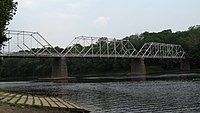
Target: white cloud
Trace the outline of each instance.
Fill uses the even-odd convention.
[[[65,5],[68,7],[75,9],[79,9],[81,7],[81,3],[66,3]]]
[[[106,26],[108,24],[109,18],[105,16],[101,16],[99,17],[93,21],[93,24],[99,26]]]
[[[76,14],[70,13],[53,12],[50,12],[46,13],[48,12],[44,13],[46,17],[50,19],[50,20],[54,20],[55,19],[59,21],[68,20],[80,19],[82,17]]]
[[[39,2],[39,0],[22,0],[17,2],[19,2],[19,5],[20,3],[22,7],[28,8],[32,8],[36,6]]]
[[[68,7],[68,8],[77,9],[89,7],[95,4],[98,0],[82,0],[74,1],[76,0],[69,2],[71,1],[64,0],[62,1],[66,4],[64,5]]]

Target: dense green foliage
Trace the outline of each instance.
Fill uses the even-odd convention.
[[[6,37],[4,32],[6,29],[6,25],[8,25],[10,20],[12,20],[12,19],[15,14],[17,7],[16,8],[17,2],[15,2],[12,0],[0,0],[0,44],[2,44],[5,40],[6,42]]]
[[[129,39],[131,42],[136,48],[136,49],[140,49],[144,43],[149,42],[160,42],[178,44],[182,45],[187,54],[187,56],[190,60],[192,69],[193,68],[200,68],[200,32],[200,26],[192,26],[194,27],[190,27],[187,31],[184,31],[172,32],[172,30],[166,30],[156,33],[152,32],[154,33],[145,32],[139,35],[133,35],[123,38],[125,39]],[[76,75],[91,74],[102,73],[125,72],[129,72],[130,68],[130,60],[128,59],[97,59],[99,58],[93,59],[81,59],[76,58],[72,59],[67,59],[66,61],[68,66],[68,70],[71,76]],[[0,73],[1,77],[46,77],[50,76],[51,72],[51,69],[52,59],[4,59],[4,61],[0,66]],[[149,59],[145,61],[145,62],[147,66],[147,71],[151,72],[155,72],[173,70],[179,69],[180,64],[178,60],[172,60],[168,59],[162,60],[163,59],[157,60],[151,59],[150,61]],[[57,50],[61,51],[64,49],[57,47],[56,48]],[[78,45],[77,46],[81,48],[81,47],[82,46]]]

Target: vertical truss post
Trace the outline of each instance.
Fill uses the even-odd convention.
[[[106,40],[107,48],[107,57],[109,57],[109,44],[108,40]]]
[[[116,39],[112,40],[114,41],[114,54],[116,58],[116,52],[117,54],[116,47]]]
[[[93,42],[93,38],[91,36],[91,40],[92,50],[92,56],[94,56],[94,47]]]

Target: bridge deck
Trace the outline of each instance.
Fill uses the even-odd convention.
[[[153,58],[157,59],[155,58],[164,59],[183,59],[186,57],[174,56],[129,56],[125,55],[127,56],[121,55],[66,55],[62,54],[64,55],[60,54],[62,55],[54,54],[46,54],[48,55],[43,54],[39,55],[29,54],[23,55],[25,54],[0,54],[0,57],[7,58],[59,58],[63,57],[68,58],[123,58],[127,59],[142,58],[146,58],[150,59]]]

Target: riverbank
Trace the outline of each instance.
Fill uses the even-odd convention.
[[[76,113],[76,112],[61,110],[51,109],[45,108],[47,109],[43,108],[44,109],[31,107],[20,106],[16,106],[3,103],[0,103],[0,113]]]
[[[30,112],[35,113],[89,113],[89,111],[88,111],[83,108],[76,105],[72,103],[67,102],[59,98],[43,96],[35,96],[22,94],[16,93],[12,93],[2,90],[0,90],[0,113],[26,113]]]

